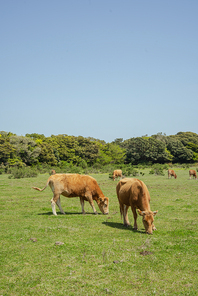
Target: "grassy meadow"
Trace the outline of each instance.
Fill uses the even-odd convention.
[[[140,170],[145,174],[137,177],[147,185],[151,196],[151,210],[159,210],[154,222],[157,229],[153,235],[145,235],[141,216],[137,220],[139,231],[133,231],[132,227],[125,228],[121,220],[115,188],[117,183],[109,179],[109,174],[100,174],[92,175],[98,182],[103,192],[110,200],[109,215],[102,215],[95,202],[99,215],[94,215],[88,202],[85,203],[86,215],[82,215],[79,198],[61,198],[61,204],[67,215],[62,215],[56,207],[58,216],[52,215],[51,204],[52,192],[48,186],[44,192],[35,191],[30,187],[35,186],[43,188],[49,176],[48,174],[42,174],[35,178],[9,179],[7,174],[0,175],[0,198],[1,202],[0,237],[0,295],[6,296],[31,295],[148,295],[198,295],[198,180],[189,179],[188,169],[174,168],[178,179],[168,179],[166,170],[164,176],[149,175],[149,169]],[[133,226],[133,216],[129,208],[129,220]]]

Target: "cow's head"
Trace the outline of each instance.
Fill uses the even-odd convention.
[[[108,197],[99,197],[98,202],[98,206],[102,213],[104,214],[108,214],[109,212],[109,201]]]
[[[176,173],[174,177],[176,180],[177,177]]]
[[[155,230],[157,229],[155,228],[153,223],[154,221],[154,217],[157,213],[159,211],[153,211],[155,212],[149,211],[142,211],[138,209],[137,212],[138,210],[139,215],[143,217],[143,222],[145,229],[146,233],[148,234],[152,234],[154,229]]]

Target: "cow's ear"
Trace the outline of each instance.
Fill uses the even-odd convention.
[[[158,210],[153,212],[153,216],[155,216],[158,212]]]
[[[138,209],[137,210],[140,216],[144,216],[144,212]]]

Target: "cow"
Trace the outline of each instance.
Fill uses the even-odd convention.
[[[97,202],[99,208],[103,214],[108,214],[109,201],[108,197],[105,197],[96,180],[92,177],[87,175],[71,174],[56,174],[49,177],[45,186],[43,189],[36,187],[31,187],[36,190],[42,191],[49,185],[53,193],[53,197],[51,200],[52,211],[54,215],[57,215],[55,205],[57,204],[62,214],[65,214],[61,206],[60,195],[67,197],[80,197],[80,201],[82,209],[82,213],[85,214],[84,207],[84,201],[88,201],[90,204],[95,214],[97,214],[94,204],[93,199]]]
[[[171,179],[173,176],[176,180],[177,176],[175,172],[173,171],[175,170],[170,169],[168,171],[168,177],[169,179],[171,175]]]
[[[123,217],[124,222],[124,226],[129,226],[128,213],[128,208],[131,206],[132,211],[134,219],[134,229],[137,230],[137,215],[136,208],[140,216],[143,218],[143,223],[145,230],[147,234],[152,234],[156,229],[154,225],[154,217],[158,211],[151,212],[150,207],[150,197],[149,192],[146,186],[143,182],[138,179],[134,178],[124,178],[117,183],[116,189],[118,200],[119,201],[121,217]]]
[[[51,175],[57,174],[56,173],[56,172],[53,168],[51,171]]]
[[[197,175],[195,170],[189,170],[189,175],[191,180],[191,176],[193,176],[193,178],[197,179]]]
[[[122,170],[114,170],[113,175],[113,181],[115,181],[115,178],[120,177],[122,180]]]

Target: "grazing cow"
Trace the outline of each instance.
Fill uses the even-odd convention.
[[[115,182],[115,178],[120,177],[122,180],[122,170],[114,170],[113,175],[113,179]]]
[[[51,171],[51,175],[55,175],[56,173],[56,171],[52,169]]]
[[[191,180],[191,176],[193,176],[193,178],[197,179],[197,175],[195,170],[189,170],[189,175]]]
[[[175,170],[170,169],[168,171],[168,177],[169,179],[171,175],[171,179],[173,176],[176,180],[177,176],[175,172],[173,171]]]
[[[139,214],[139,215],[143,217],[143,224],[147,233],[152,235],[153,230],[157,230],[153,224],[154,218],[158,211],[152,212],[150,209],[150,197],[149,192],[145,184],[141,181],[135,178],[125,178],[120,180],[116,188],[117,195],[120,207],[121,216],[123,216],[124,224],[126,226],[130,225],[128,218],[128,209],[131,205],[132,212],[134,217],[134,229],[138,230],[137,229],[137,217],[136,208]]]
[[[98,214],[94,206],[93,199],[97,202],[99,208],[103,214],[108,214],[108,207],[109,201],[108,197],[105,197],[96,180],[90,176],[75,174],[56,174],[50,176],[44,188],[42,189],[35,187],[32,188],[37,190],[42,191],[49,185],[54,195],[51,201],[52,211],[54,215],[57,215],[55,207],[56,203],[59,208],[61,213],[65,214],[61,206],[60,199],[60,195],[67,197],[80,197],[80,201],[82,209],[82,213],[85,214],[84,207],[84,202],[85,200],[89,202],[95,214]]]

